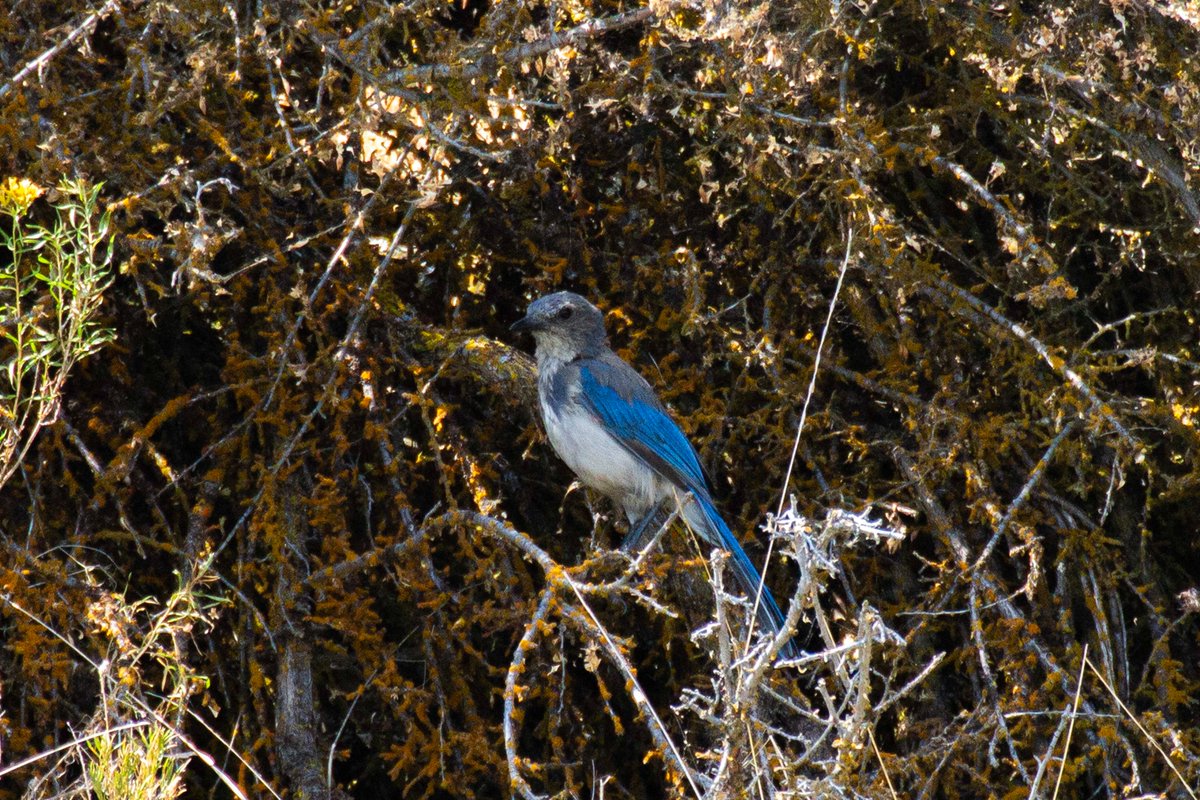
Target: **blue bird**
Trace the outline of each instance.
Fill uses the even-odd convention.
[[[609,348],[602,312],[577,293],[559,292],[536,299],[511,330],[531,332],[536,342],[539,404],[545,428],[553,448],[584,484],[613,499],[625,512],[632,530],[622,547],[634,550],[661,508],[679,508],[689,527],[707,542],[729,552],[735,578],[753,602],[760,589],[761,577],[716,508],[695,450],[665,410],[648,383]],[[773,634],[782,629],[784,617],[769,590],[762,585],[758,609],[758,625]],[[791,639],[781,652],[785,658],[799,658],[800,650]]]

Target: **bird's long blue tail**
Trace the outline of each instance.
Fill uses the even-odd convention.
[[[773,636],[783,628],[785,618],[774,598],[745,552],[717,510],[707,498],[693,496],[703,515],[703,528],[697,531],[714,544],[728,551],[734,574],[741,588],[753,603],[761,585],[761,596],[758,602],[757,617],[758,624]],[[800,658],[802,651],[792,638],[781,650],[781,655],[786,659]],[[695,528],[698,520],[689,520]]]

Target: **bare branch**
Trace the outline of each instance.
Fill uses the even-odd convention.
[[[6,95],[33,71],[39,71],[51,60],[78,39],[89,32],[96,24],[100,20],[119,7],[119,0],[107,0],[102,7],[85,18],[72,29],[66,37],[31,61],[15,73],[11,79],[0,87],[0,99]]]

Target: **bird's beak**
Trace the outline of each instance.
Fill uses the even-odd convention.
[[[528,316],[527,315],[513,324],[510,328],[511,331],[516,332],[538,330],[541,326],[535,320]]]

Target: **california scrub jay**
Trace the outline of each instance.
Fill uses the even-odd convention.
[[[707,542],[730,552],[735,577],[752,600],[760,590],[761,578],[714,505],[704,473],[689,441],[668,415],[647,382],[609,348],[602,313],[580,295],[560,291],[533,301],[525,317],[512,326],[512,331],[530,331],[535,336],[540,408],[546,431],[556,452],[586,485],[612,498],[624,510],[632,529],[623,547],[636,547],[649,522],[668,501],[679,509],[689,526]],[[784,617],[769,590],[763,585],[758,606],[758,624],[774,634],[782,628]],[[785,658],[798,658],[799,650],[791,640],[781,651]]]

